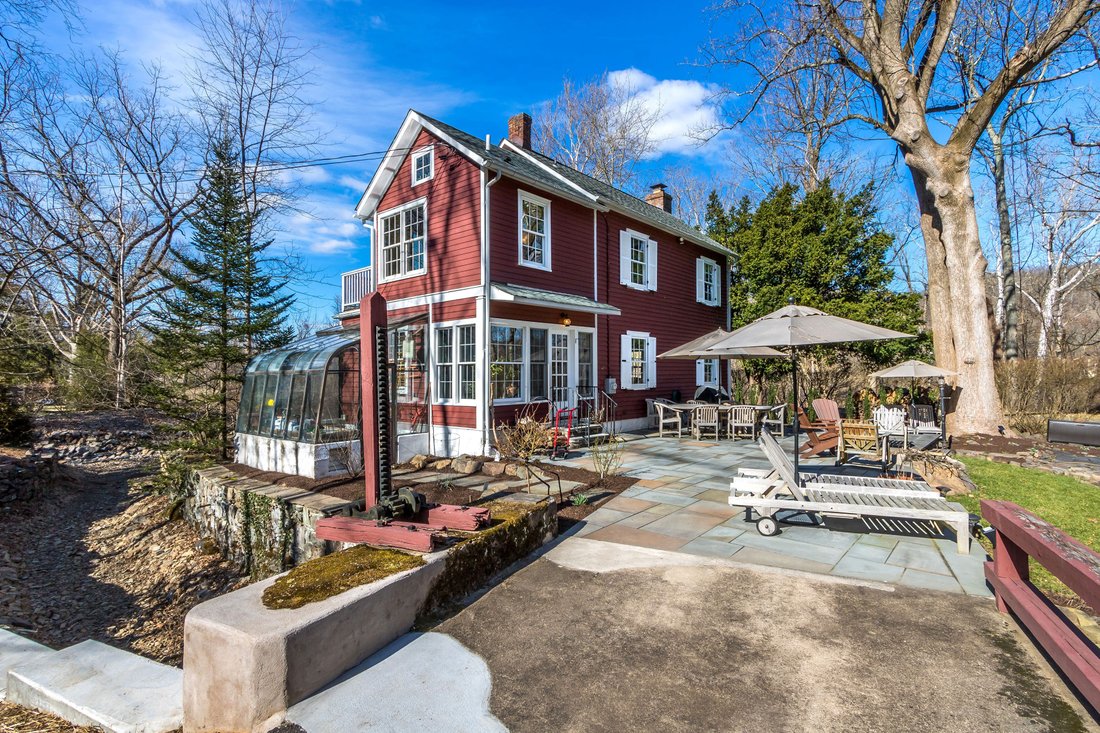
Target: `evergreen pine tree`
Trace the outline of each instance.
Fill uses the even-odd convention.
[[[294,298],[281,294],[288,278],[275,274],[265,254],[274,240],[254,237],[257,221],[247,214],[234,162],[232,142],[226,138],[215,143],[205,185],[190,223],[193,228],[190,252],[173,252],[180,268],[167,275],[175,288],[164,303],[160,325],[154,329],[154,351],[169,382],[155,396],[162,407],[190,423],[193,435],[208,449],[227,457],[243,370],[252,356],[259,352],[278,347],[290,341],[292,333],[285,320]]]

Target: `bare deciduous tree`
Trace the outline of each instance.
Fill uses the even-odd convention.
[[[1038,269],[1041,274],[1035,288],[1024,286],[1023,295],[1039,315],[1039,330],[1036,357],[1065,356],[1065,306],[1074,291],[1091,282],[1093,276],[1100,268],[1100,198],[1084,181],[1090,174],[1091,154],[1078,150],[1067,152],[1054,149],[1052,145],[1043,145],[1029,156],[1027,198],[1032,216],[1027,228],[1041,262]]]
[[[30,311],[36,316],[59,353],[70,359],[76,355],[77,337],[85,328],[106,334],[116,407],[126,404],[129,345],[134,327],[166,285],[161,274],[172,243],[194,198],[195,180],[184,117],[166,104],[164,82],[158,70],[151,67],[143,84],[132,85],[117,55],[74,61],[70,94],[60,91],[62,84],[38,84],[25,90],[0,136],[0,220],[15,259],[8,273]]]
[[[729,0],[721,7],[735,14],[743,30],[738,36],[712,41],[712,57],[720,62],[748,66],[755,75],[747,109],[734,120],[744,119],[784,80],[816,67],[842,71],[847,84],[856,92],[844,120],[864,122],[896,143],[910,172],[916,192],[928,266],[928,297],[937,363],[956,372],[960,390],[953,417],[956,432],[994,432],[1005,422],[993,370],[992,332],[987,314],[985,279],[987,263],[982,250],[970,173],[974,148],[1013,89],[1037,83],[1035,72],[1041,65],[1050,64],[1050,79],[1062,78],[1095,63],[1081,49],[1081,41],[1100,9],[1098,0],[1031,1],[1023,6],[1009,0],[964,5],[957,0],[913,2],[909,0],[818,0],[771,11],[749,0]],[[978,31],[977,41],[990,49],[990,61],[977,83],[974,95],[960,102],[944,91],[947,74],[937,75],[952,38],[966,14],[980,12],[1000,19]],[[776,64],[753,64],[763,49],[780,48]],[[952,115],[945,131],[933,123]],[[776,17],[780,12],[794,17],[786,23]],[[804,58],[803,49],[821,50]]]
[[[651,132],[661,113],[636,94],[637,90],[605,73],[596,79],[580,84],[567,78],[558,97],[534,114],[533,145],[539,152],[618,188],[627,188],[634,182],[636,165],[656,148]]]

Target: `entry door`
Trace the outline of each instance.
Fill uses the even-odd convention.
[[[575,399],[571,366],[573,362],[570,334],[565,331],[550,331],[550,387],[551,399],[558,409],[566,408],[575,406]]]

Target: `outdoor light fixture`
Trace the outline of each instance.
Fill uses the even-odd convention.
[[[563,312],[560,315],[560,323],[564,326],[568,327],[572,324],[572,320],[567,313]]]

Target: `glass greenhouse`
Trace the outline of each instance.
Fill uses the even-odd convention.
[[[254,357],[244,375],[237,424],[237,461],[254,468],[317,478],[353,472],[353,463],[361,461],[360,331],[356,328],[322,333]],[[429,404],[426,356],[426,317],[419,315],[391,322],[388,334],[391,432],[399,447],[412,452],[425,452]]]
[[[336,443],[357,439],[360,407],[359,335],[357,331],[316,336],[258,356],[249,365],[244,376],[237,427],[238,433],[305,443]]]

